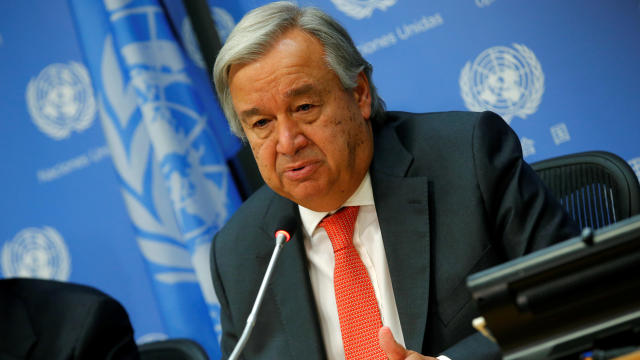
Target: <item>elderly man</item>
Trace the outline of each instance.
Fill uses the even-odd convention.
[[[370,65],[362,58],[345,30],[322,11],[280,2],[257,8],[240,21],[219,54],[214,69],[215,86],[233,132],[248,140],[266,185],[247,200],[213,241],[211,263],[213,282],[221,304],[222,350],[227,357],[240,337],[274,245],[273,234],[282,216],[295,217],[298,227],[290,242],[285,245],[252,336],[242,354],[248,359],[434,359],[423,354],[451,360],[500,358],[498,347],[472,330],[471,321],[478,314],[464,283],[467,275],[571,236],[578,231],[522,158],[517,138],[500,117],[492,113],[457,112],[422,114],[386,112],[373,84]]]

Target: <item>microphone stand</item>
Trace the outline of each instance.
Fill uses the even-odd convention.
[[[244,348],[248,340],[255,325],[259,309],[263,300],[267,285],[272,275],[277,260],[285,242],[289,240],[290,236],[287,232],[283,230],[276,231],[276,244],[269,263],[264,277],[259,289],[257,296],[250,314],[247,319],[246,325],[240,338],[228,360],[236,360]]]

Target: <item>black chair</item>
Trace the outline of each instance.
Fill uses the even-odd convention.
[[[141,344],[138,347],[141,360],[210,360],[206,352],[195,340],[181,338],[179,339],[172,339],[157,341]]]
[[[626,161],[614,154],[603,151],[592,151],[562,156],[530,164],[543,181],[581,228],[589,227],[595,229],[612,224],[618,221],[640,213],[640,184],[633,170]]]
[[[139,356],[128,314],[119,302],[105,293],[89,286],[51,280],[19,278],[0,279],[0,359],[60,360],[87,359],[138,360]]]

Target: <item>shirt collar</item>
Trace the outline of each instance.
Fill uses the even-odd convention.
[[[298,207],[304,229],[307,235],[310,236],[320,222],[327,214],[332,213],[345,206],[359,206],[374,205],[374,201],[370,177],[368,172],[357,189],[346,202],[336,209],[330,212],[317,212],[304,207],[298,204]]]

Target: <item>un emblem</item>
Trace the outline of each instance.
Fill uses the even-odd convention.
[[[34,122],[40,130],[52,138],[58,140],[67,138],[73,130],[80,132],[87,129],[92,123],[95,115],[96,107],[91,84],[87,69],[81,64],[74,62],[67,64],[58,63],[52,64],[43,69],[37,77],[29,81],[26,92],[26,99],[28,110]]]
[[[42,228],[27,228],[19,232],[12,240],[5,243],[2,249],[2,269],[4,277],[22,277],[46,279],[53,279],[63,281],[69,280],[71,265],[70,255],[62,237],[55,229],[46,226]]]
[[[371,16],[374,10],[377,9],[384,11],[395,4],[399,0],[331,0],[336,7],[347,15],[359,20]]]
[[[459,80],[461,95],[468,109],[474,111],[490,110],[501,115],[509,124],[513,117],[517,116],[523,119],[536,112],[541,101],[544,90],[544,76],[539,61],[531,50],[522,44],[513,44],[513,48],[498,46],[490,48],[482,52],[472,63],[467,62],[461,72]]]
[[[99,104],[105,134],[110,141],[113,162],[124,184],[126,202],[134,224],[140,232],[151,236],[140,236],[138,242],[144,258],[157,266],[154,270],[154,279],[169,285],[181,282],[198,282],[196,272],[208,269],[208,250],[204,251],[205,259],[200,267],[196,261],[201,256],[196,256],[229,216],[228,192],[230,188],[228,171],[222,157],[213,152],[214,148],[210,142],[214,137],[206,125],[207,117],[200,108],[184,102],[195,89],[187,73],[184,58],[178,43],[151,38],[129,43],[117,49],[111,36],[105,39],[101,72],[104,94]],[[118,124],[126,124],[138,136],[128,137]],[[150,14],[162,14],[157,7],[141,7]],[[128,101],[129,94],[135,94],[135,101]],[[152,24],[148,24],[147,34],[151,34]],[[210,298],[216,297],[211,285]],[[152,150],[156,161],[151,160],[149,155]],[[113,107],[113,117],[107,107]],[[161,51],[162,57],[154,56]],[[202,281],[208,286],[210,281]],[[125,70],[129,75],[128,83]],[[143,194],[154,194],[148,197]]]

